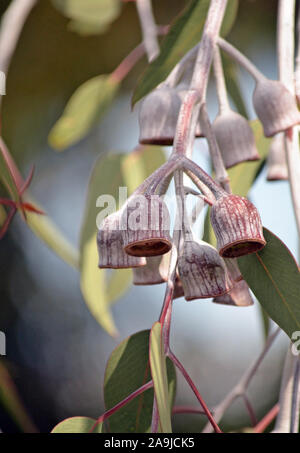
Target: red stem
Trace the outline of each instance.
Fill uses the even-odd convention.
[[[172,414],[181,414],[186,413],[195,414],[206,415],[205,412],[197,407],[185,406],[174,406],[172,412]]]
[[[216,433],[222,433],[222,432],[218,425],[215,421],[212,415],[205,402],[200,394],[191,378],[184,367],[174,354],[169,350],[168,355],[167,353],[168,356],[177,367],[180,371],[191,388],[202,407],[205,413],[213,427]]]
[[[251,420],[252,426],[256,426],[257,424],[257,419],[253,408],[247,396],[244,393],[243,397],[245,404],[249,414]]]
[[[96,427],[99,423],[102,423],[108,418],[112,415],[118,410],[120,409],[142,393],[149,389],[153,387],[153,383],[152,380],[147,383],[141,386],[140,388],[133,392],[120,402],[100,416],[95,423],[89,432],[93,432]]]
[[[279,411],[279,404],[277,403],[262,419],[254,428],[254,432],[257,433],[263,433],[265,430],[276,417],[278,415]]]

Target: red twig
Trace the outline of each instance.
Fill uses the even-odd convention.
[[[262,419],[260,422],[258,422],[254,428],[254,432],[257,433],[263,433],[265,430],[277,416],[279,411],[279,404],[277,403]]]
[[[170,350],[167,355],[177,367],[183,375],[185,379],[191,388],[202,407],[206,415],[214,429],[216,433],[222,433],[222,432],[218,425],[215,421],[211,413],[202,397],[199,392],[193,381],[189,375],[184,367],[174,354],[173,354]]]
[[[153,387],[153,383],[152,380],[147,383],[141,386],[140,388],[133,392],[120,402],[115,405],[115,406],[108,410],[98,418],[96,422],[93,426],[90,431],[92,433],[98,424],[103,422],[117,411],[123,407],[135,398],[145,391]]]

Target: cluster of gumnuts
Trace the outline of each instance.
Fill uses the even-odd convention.
[[[99,268],[133,268],[133,283],[137,285],[151,285],[167,282],[170,256],[174,244],[170,230],[170,218],[168,208],[163,197],[172,178],[177,171],[186,172],[189,176],[193,175],[209,191],[211,200],[210,219],[217,241],[217,248],[195,237],[185,218],[185,226],[181,231],[181,238],[177,246],[178,257],[174,285],[174,298],[184,296],[186,300],[213,298],[213,302],[243,306],[247,306],[253,303],[248,287],[239,270],[236,258],[261,250],[266,244],[263,234],[261,219],[256,207],[246,198],[228,193],[193,161],[184,155],[173,153],[167,162],[157,170],[139,186],[121,209],[105,218],[98,232],[97,240],[99,256]],[[268,165],[268,179],[285,179],[287,176],[284,157],[283,144],[284,132],[300,122],[300,116],[295,98],[282,83],[261,76],[257,78],[253,98],[253,104],[257,115],[263,126],[265,136],[274,137],[271,143]],[[177,77],[168,79],[152,92],[141,102],[139,114],[140,132],[140,144],[172,145],[178,124],[179,113],[183,99],[189,88],[187,71]],[[231,109],[229,104],[223,105],[211,127],[219,147],[225,167],[229,168],[239,163],[259,159],[252,129],[245,118]],[[199,137],[204,136],[199,118],[195,136]]]

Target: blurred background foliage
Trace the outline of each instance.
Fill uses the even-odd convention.
[[[103,381],[106,361],[114,347],[128,335],[151,326],[158,316],[164,288],[132,288],[112,309],[119,332],[118,339],[111,338],[91,315],[81,296],[79,274],[54,254],[27,229],[22,220],[16,218],[0,245],[0,299],[1,305],[0,330],[6,333],[7,355],[0,360],[10,373],[26,410],[25,423],[17,423],[0,394],[0,428],[4,431],[33,430],[33,423],[39,431],[49,432],[55,424],[67,417],[77,415],[96,417],[103,411]],[[34,163],[35,174],[30,191],[69,240],[78,248],[81,224],[84,215],[89,177],[96,159],[109,151],[114,154],[130,152],[138,143],[137,108],[131,113],[130,104],[131,94],[147,60],[142,59],[127,78],[111,108],[86,138],[62,153],[55,152],[48,144],[48,135],[74,91],[89,78],[110,73],[142,38],[134,3],[122,3],[120,13],[104,33],[86,37],[86,27],[79,27],[81,34],[70,27],[69,20],[48,0],[40,0],[26,21],[8,75],[7,94],[4,98],[1,122],[3,135],[24,177]],[[174,348],[197,383],[207,403],[212,406],[231,388],[263,344],[263,331],[258,307],[246,309],[218,306],[206,301],[186,304],[182,299],[175,304],[173,335]],[[275,35],[277,1],[241,0],[237,20],[228,38],[253,59],[267,75],[276,78]],[[276,401],[285,338],[283,338],[269,355],[250,389],[250,398],[259,417]],[[260,178],[253,193],[253,198],[261,211],[265,225],[281,235],[291,249],[295,249],[291,231],[284,229],[278,217],[285,214],[268,210],[269,186]],[[168,24],[188,2],[177,0],[153,0],[155,16],[158,24]],[[249,420],[241,402],[237,402],[224,420],[226,428],[249,425]],[[205,421],[197,416],[175,416],[176,431],[198,431]],[[254,115],[249,102],[252,84],[242,70],[239,76],[251,119]],[[193,397],[179,378],[177,404],[194,403]],[[200,140],[199,162],[208,168],[207,154]],[[287,183],[273,183],[278,193],[288,196]],[[210,88],[209,93],[209,113],[216,113],[216,102]],[[11,2],[0,0],[0,16]],[[287,205],[287,214],[293,219],[289,205],[282,198],[281,203]]]

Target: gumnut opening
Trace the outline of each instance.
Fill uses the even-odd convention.
[[[256,252],[260,250],[265,246],[266,242],[263,236],[262,222],[259,214],[255,206],[246,198],[235,195],[224,195],[215,202],[211,209],[210,215],[212,227],[213,227],[217,241],[217,247],[221,256],[227,258],[234,258]]]
[[[124,252],[123,247],[122,233],[120,229],[120,212],[118,211],[110,215],[104,219],[97,233],[97,245],[99,258],[99,262],[98,264],[99,268],[111,268],[115,269],[128,268],[133,268],[143,266],[146,264],[146,259],[142,257],[136,257],[130,256]]]
[[[125,252],[131,256],[144,257],[148,257],[162,255],[170,251],[172,245],[170,235],[170,218],[168,209],[162,198],[157,195],[143,194],[145,195],[136,195],[130,198],[122,211],[121,221],[123,242]]]

